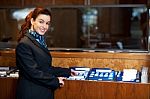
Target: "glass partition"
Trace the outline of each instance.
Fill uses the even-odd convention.
[[[136,6],[112,6],[80,7],[48,7],[48,9],[50,9],[52,13],[52,24],[49,30],[46,34],[46,41],[48,46],[51,50],[54,49],[60,50],[65,49],[65,50],[70,49],[78,51],[86,51],[90,50],[101,51],[107,51],[111,50],[116,51],[138,51],[143,52],[148,51],[148,43],[149,31],[148,33],[149,28],[148,24],[149,16],[149,12],[145,5],[138,5]],[[34,8],[26,8],[24,9],[0,9],[1,17],[0,15],[1,20],[0,25],[0,48],[8,48],[15,47],[16,42],[17,38],[17,34],[19,31],[20,27],[24,21],[23,19],[25,18],[26,14]],[[9,45],[5,46],[4,47],[4,43]],[[19,13],[18,15],[16,14]],[[12,44],[13,46],[10,45]]]

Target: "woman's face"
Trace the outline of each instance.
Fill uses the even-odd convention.
[[[31,30],[35,31],[41,35],[44,35],[47,30],[49,29],[50,21],[51,19],[49,15],[41,14],[39,14],[37,18],[36,18],[34,21],[32,17],[31,22]]]

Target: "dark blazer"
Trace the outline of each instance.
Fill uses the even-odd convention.
[[[54,90],[58,88],[59,86],[59,81],[57,77],[61,77],[63,76],[67,77],[70,76],[71,72],[70,69],[58,67],[53,67],[51,63],[52,63],[52,58],[50,54],[48,49],[44,47],[37,42],[34,37],[32,37],[28,32],[21,40],[17,46],[16,49],[16,64],[19,69],[19,76],[17,89],[17,93],[16,95],[17,99],[54,99]]]

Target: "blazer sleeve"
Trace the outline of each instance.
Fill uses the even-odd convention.
[[[52,69],[53,72],[52,73],[57,77],[67,77],[71,76],[71,70],[68,68],[57,67],[51,66],[50,69]]]
[[[31,48],[30,49],[29,45],[22,43],[18,45],[16,49],[16,62],[17,66],[19,69],[21,74],[27,78],[28,79],[36,83],[50,88],[55,89],[59,87],[59,81],[57,77],[54,77],[56,76],[48,72],[42,71],[36,67],[38,67],[38,65],[35,60],[33,56]]]

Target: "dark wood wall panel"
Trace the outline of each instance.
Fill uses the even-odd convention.
[[[112,4],[147,4],[148,1],[146,0],[1,0],[0,3],[0,8],[14,8],[18,7],[16,8],[20,7],[18,8],[23,7],[38,6],[43,6],[58,5],[88,5],[86,4],[90,5],[89,4],[93,5]]]
[[[76,48],[78,45],[77,40],[78,42],[78,34],[79,34],[77,30],[78,30],[78,23],[77,25],[78,19],[78,10],[76,9],[53,9],[52,14],[52,26],[54,29],[55,30],[48,34],[49,33],[46,33],[50,36],[52,36],[52,38],[47,39],[47,43],[48,41],[50,44],[50,40],[53,40],[54,43],[53,44],[54,47],[65,47]]]
[[[119,4],[147,4],[148,0],[119,0]]]
[[[118,0],[91,0],[90,3],[92,5],[98,5],[101,4],[99,5],[108,4],[117,4],[118,2]]]
[[[0,8],[10,8],[14,7],[15,8],[22,7],[23,5],[23,4],[22,0],[1,0],[0,3]]]
[[[48,6],[53,4],[53,0],[24,0],[24,7],[31,6]]]
[[[84,5],[85,4],[85,0],[56,0],[54,1],[55,3],[53,4],[60,5]]]

